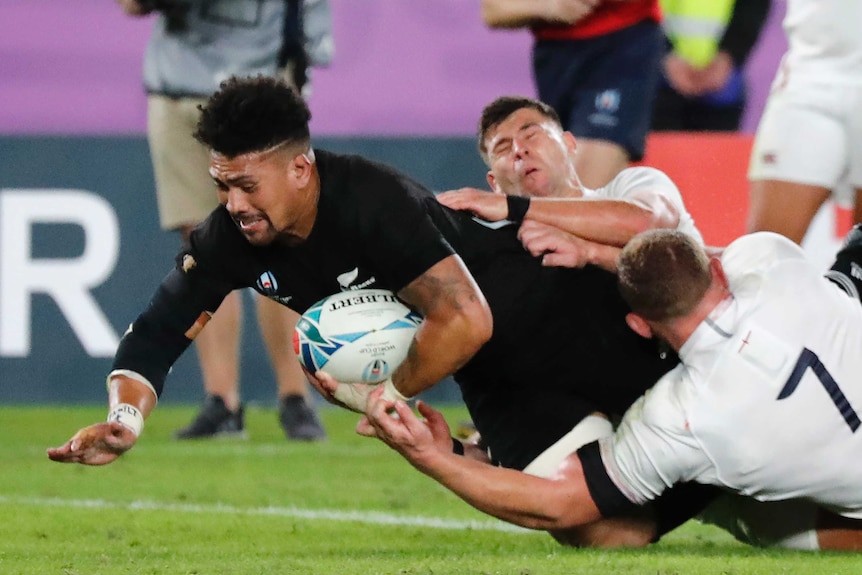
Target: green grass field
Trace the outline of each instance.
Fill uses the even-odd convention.
[[[415,470],[381,443],[354,435],[355,415],[330,407],[321,413],[331,435],[328,443],[311,445],[288,443],[282,436],[274,410],[247,410],[248,439],[175,443],[170,433],[191,419],[193,408],[157,407],[138,446],[112,465],[95,468],[49,462],[44,448],[63,443],[76,429],[105,417],[103,407],[0,407],[0,575],[170,574],[397,574],[401,575],[488,574],[537,575],[595,573],[667,575],[708,574],[857,574],[862,572],[862,558],[849,554],[814,554],[756,550],[737,543],[721,531],[691,522],[648,549],[632,551],[571,550],[558,546],[548,535],[515,529],[479,513]],[[451,423],[466,417],[461,409],[445,410]]]

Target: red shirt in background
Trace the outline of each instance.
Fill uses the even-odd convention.
[[[658,0],[632,0],[626,1],[606,0],[591,14],[573,25],[545,25],[533,27],[532,31],[537,40],[554,39],[584,39],[603,35],[623,29],[646,20],[661,22],[661,13]]]

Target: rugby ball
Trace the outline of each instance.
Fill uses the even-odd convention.
[[[422,321],[421,316],[410,309],[391,291],[379,289],[362,289],[342,292],[326,297],[309,308],[298,320],[294,334],[294,349],[302,365],[312,374],[322,369],[341,383],[379,383],[387,379],[405,358],[415,333]]]

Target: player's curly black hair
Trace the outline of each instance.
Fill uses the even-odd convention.
[[[516,111],[525,108],[532,108],[562,127],[561,121],[555,110],[550,106],[536,99],[520,96],[504,96],[496,99],[484,108],[479,123],[477,133],[479,151],[483,158],[487,159],[487,150],[485,141],[489,131],[493,129]]]
[[[215,151],[231,158],[245,153],[264,150],[283,143],[308,143],[310,136],[308,124],[311,114],[305,102],[297,92],[284,82],[271,77],[257,76],[253,77],[232,77],[222,82],[218,91],[213,94],[204,106],[198,107],[201,111],[194,137],[200,142]]]

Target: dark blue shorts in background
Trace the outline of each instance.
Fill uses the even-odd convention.
[[[642,159],[660,73],[661,58],[664,52],[664,39],[659,25],[651,21],[646,21],[613,33],[593,38],[574,40],[541,40],[536,42],[533,51],[533,67],[539,98],[557,111],[565,128],[577,137],[611,141],[623,147],[633,161]]]

